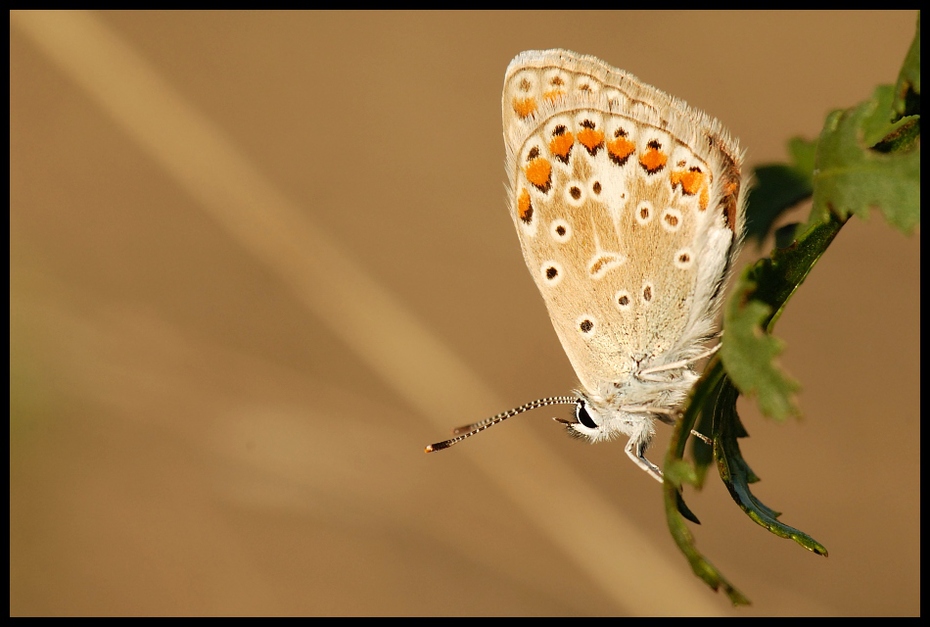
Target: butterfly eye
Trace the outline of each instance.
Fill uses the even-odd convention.
[[[590,429],[594,430],[598,429],[598,426],[591,417],[587,410],[583,401],[579,401],[576,408],[576,417],[581,424]]]

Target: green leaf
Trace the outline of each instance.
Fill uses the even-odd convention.
[[[788,150],[792,167],[799,173],[804,175],[807,181],[812,184],[813,176],[813,172],[816,161],[817,142],[803,139],[804,138],[796,137],[789,140],[788,146]]]
[[[905,233],[910,233],[919,224],[920,210],[920,161],[919,140],[912,142],[911,149],[888,152],[870,149],[873,145],[891,136],[890,142],[903,133],[905,137],[919,132],[919,122],[909,118],[904,118],[893,124],[891,106],[893,92],[889,86],[877,88],[872,98],[851,109],[833,112],[828,118],[819,139],[814,177],[813,207],[809,223],[826,222],[830,213],[834,213],[842,219],[854,214],[862,218],[867,218],[871,209],[875,208],[882,212],[888,222]]]
[[[754,183],[749,196],[747,211],[746,237],[755,240],[760,247],[776,220],[786,211],[811,196],[813,191],[813,174],[816,143],[794,137],[789,143],[788,148],[791,159],[790,164],[769,164],[756,167],[754,171]]]
[[[759,481],[759,477],[755,474],[743,458],[738,443],[738,438],[748,437],[736,410],[736,401],[739,393],[727,376],[715,388],[716,403],[714,407],[715,425],[720,425],[715,434],[715,450],[720,474],[732,497],[753,521],[777,536],[792,540],[801,546],[819,555],[828,556],[827,548],[805,533],[778,520],[781,513],[769,508],[752,494],[749,485]]]
[[[694,481],[690,483],[698,489],[702,489],[709,469],[714,462],[712,446],[697,438],[691,439],[692,445],[692,457],[694,461]],[[696,429],[710,439],[712,432],[711,416],[702,414]]]
[[[774,360],[782,349],[782,343],[770,334],[789,298],[800,285],[848,217],[854,213],[866,218],[871,207],[878,207],[891,223],[909,233],[919,222],[919,121],[908,117],[891,122],[891,88],[879,87],[871,99],[853,108],[831,113],[817,143],[813,179],[813,208],[807,225],[787,232],[796,239],[789,246],[777,249],[770,260],[762,260],[745,270],[736,285],[724,313],[724,326],[727,330],[721,349],[721,356],[733,381],[744,394],[756,395],[762,412],[767,416],[780,420],[799,413],[794,397],[799,385],[780,370]],[[777,170],[799,185],[811,161],[812,144],[795,141],[791,147],[793,164]],[[767,191],[762,198],[777,198],[777,192]],[[784,193],[781,205],[790,201],[792,193]]]
[[[745,268],[735,286],[724,311],[724,333],[720,354],[729,376],[743,394],[757,396],[760,408],[764,415],[780,420],[799,413],[794,397],[799,385],[787,376],[774,361],[782,349],[782,343],[770,334],[791,296],[799,287],[846,221],[830,215],[827,222],[809,227],[797,237],[790,247],[776,250],[770,258],[762,259]]]
[[[723,377],[723,370],[719,366],[719,359],[714,359],[701,380],[692,391],[688,407],[676,424],[665,462],[664,498],[667,522],[672,536],[691,566],[694,573],[715,591],[722,590],[734,605],[750,605],[749,599],[723,576],[721,572],[697,549],[694,537],[687,526],[686,519],[693,515],[685,504],[681,494],[682,481],[692,483],[698,479],[682,458],[688,437],[716,383]]]
[[[690,564],[694,573],[715,590],[723,590],[734,605],[743,605],[751,603],[697,548],[694,537],[684,522],[690,512],[681,495],[681,482],[689,480],[693,474],[686,470],[687,463],[682,459],[688,434],[699,419],[709,420],[713,425],[714,452],[717,459],[718,468],[731,496],[752,520],[775,535],[791,540],[818,555],[828,555],[827,549],[809,535],[778,520],[780,513],[768,507],[752,494],[749,485],[760,480],[742,457],[737,438],[749,437],[739,418],[736,408],[738,392],[724,371],[722,361],[715,357],[708,366],[704,375],[692,391],[687,408],[676,425],[665,462],[666,478],[663,486],[667,522],[672,536]]]
[[[893,108],[898,118],[920,114],[920,11],[918,14],[916,32],[895,86]]]
[[[800,386],[777,366],[774,360],[782,352],[783,342],[761,330],[772,313],[771,307],[757,300],[750,300],[742,304],[739,298],[731,298],[724,316],[726,335],[726,342],[721,350],[730,375],[739,385],[744,394],[757,396],[760,408],[764,415],[780,420],[800,414],[794,398]],[[740,284],[743,294],[749,296],[759,287],[745,276],[752,271],[751,267],[745,271]]]
[[[747,211],[746,238],[755,240],[760,247],[776,221],[785,211],[811,196],[813,189],[809,182],[809,178],[798,174],[792,167],[780,164],[770,164],[757,167],[754,172],[755,183],[749,195],[749,201],[751,209]]]
[[[724,311],[724,333],[721,349],[693,390],[677,424],[665,460],[664,495],[667,521],[673,537],[697,575],[715,590],[723,589],[735,605],[750,603],[698,550],[685,521],[697,519],[682,499],[682,484],[702,485],[710,460],[707,447],[695,440],[693,466],[682,459],[692,427],[700,421],[701,433],[712,433],[713,453],[721,476],[732,497],[753,521],[780,537],[791,539],[814,553],[827,556],[827,548],[806,534],[777,520],[781,514],[758,500],[748,487],[759,480],[743,457],[737,440],[748,436],[735,408],[739,393],[755,395],[764,414],[779,419],[798,413],[794,397],[799,385],[779,369],[775,361],[783,344],[770,334],[790,299],[851,215],[867,217],[872,208],[878,209],[893,226],[910,233],[919,223],[920,126],[919,111],[919,15],[918,32],[899,79],[898,90],[880,86],[871,99],[851,109],[831,113],[816,143],[795,139],[789,145],[791,163],[764,166],[756,170],[756,184],[750,196],[748,234],[761,242],[784,211],[810,195],[814,204],[807,224],[782,227],[776,232],[778,246],[769,258],[755,262],[742,273]]]

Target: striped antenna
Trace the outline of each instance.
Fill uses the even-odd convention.
[[[425,449],[426,453],[446,449],[476,434],[513,416],[538,408],[551,405],[576,405],[578,398],[570,396],[560,396],[558,397],[550,397],[533,401],[479,422],[459,427],[453,430],[456,437],[445,441],[429,445]]]

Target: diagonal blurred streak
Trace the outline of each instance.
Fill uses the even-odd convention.
[[[473,372],[400,301],[376,282],[333,238],[307,217],[306,211],[281,193],[211,120],[191,106],[133,47],[93,14],[81,12],[27,12],[11,11],[11,25],[22,33],[93,100],[225,230],[231,238],[272,271],[313,314],[441,434],[451,426],[448,392],[454,389],[458,414],[480,415],[484,407],[504,405],[481,378]],[[480,447],[463,447],[456,453],[465,455],[504,493],[508,495],[559,549],[582,569],[619,610],[640,614],[719,614],[719,602],[689,573],[684,560],[669,560],[612,504],[588,486],[585,480],[527,432],[516,449],[489,441]],[[410,455],[422,455],[420,446],[413,446]]]

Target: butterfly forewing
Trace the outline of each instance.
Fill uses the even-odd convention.
[[[542,293],[556,331],[585,389],[594,391],[605,382],[623,381],[638,369],[675,361],[700,350],[700,342],[712,332],[720,281],[737,246],[742,225],[738,149],[716,121],[660,91],[592,57],[558,50],[522,53],[510,64],[505,79],[502,106],[512,213],[528,268]]]

